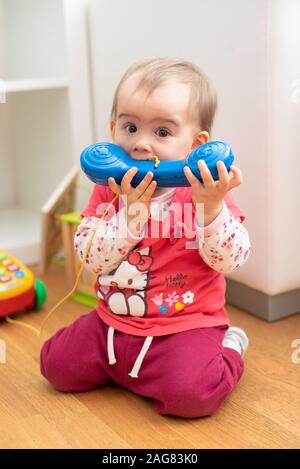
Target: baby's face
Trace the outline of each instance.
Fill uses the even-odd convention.
[[[202,142],[197,139],[200,130],[192,120],[189,114],[189,105],[190,89],[189,85],[172,80],[156,88],[148,98],[147,90],[142,88],[135,91],[138,82],[136,77],[132,75],[122,86],[119,92],[118,99],[116,121],[111,123],[112,139],[114,143],[120,146],[135,160],[145,160],[154,155],[163,160],[177,160],[184,159],[192,149],[208,140],[208,134],[204,131],[205,136]]]

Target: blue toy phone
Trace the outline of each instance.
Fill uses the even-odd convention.
[[[197,164],[200,159],[204,159],[215,181],[218,180],[218,172],[216,164],[219,161],[223,161],[228,171],[234,159],[231,149],[226,143],[214,141],[202,145],[193,150],[185,159],[172,161],[161,161],[156,157],[151,160],[136,160],[132,158],[120,147],[111,143],[97,143],[88,147],[82,152],[80,160],[82,169],[86,174],[94,183],[102,185],[108,185],[108,178],[113,176],[117,184],[120,184],[124,175],[131,167],[135,166],[138,170],[131,183],[133,187],[137,186],[149,171],[153,172],[153,180],[157,181],[158,187],[178,187],[191,186],[185,175],[183,169],[185,165],[189,166],[194,175],[202,182],[202,179]]]

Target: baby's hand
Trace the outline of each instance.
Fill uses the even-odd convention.
[[[233,174],[233,178],[230,179],[228,172],[225,165],[222,161],[218,161],[217,165],[219,180],[215,181],[212,176],[211,173],[204,160],[199,160],[198,165],[203,182],[202,184],[194,175],[188,166],[184,166],[184,173],[193,188],[193,194],[192,199],[194,203],[205,203],[205,214],[216,212],[221,209],[223,200],[226,194],[232,189],[239,186],[242,182],[242,172],[238,167],[231,165],[230,169]]]
[[[137,222],[137,212],[139,212],[139,216],[138,221],[142,224],[137,226],[137,230],[141,229],[142,225],[148,220],[150,213],[150,206],[151,200],[157,185],[157,181],[152,181],[153,173],[149,171],[136,188],[131,186],[131,182],[133,178],[138,171],[136,167],[133,167],[127,171],[123,177],[120,186],[116,183],[114,178],[110,177],[108,180],[108,184],[111,190],[116,194],[123,196],[123,199],[127,208],[127,226],[129,227],[130,223],[134,218]],[[137,202],[143,204],[143,207],[133,206]],[[131,229],[132,232],[136,230]]]

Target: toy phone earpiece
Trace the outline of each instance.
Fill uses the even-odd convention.
[[[131,167],[135,166],[138,170],[131,183],[133,187],[137,186],[149,171],[153,172],[153,178],[157,183],[159,187],[176,187],[191,186],[185,175],[183,170],[184,166],[188,166],[196,177],[202,182],[197,162],[201,159],[205,161],[215,181],[219,179],[216,165],[218,161],[223,161],[228,171],[234,159],[231,149],[226,143],[214,141],[202,145],[193,150],[184,160],[160,161],[156,156],[150,160],[136,160],[132,158],[120,147],[111,143],[97,143],[88,147],[82,152],[80,160],[82,169],[86,174],[94,183],[102,185],[108,185],[108,178],[113,176],[117,184],[120,184],[124,175]]]

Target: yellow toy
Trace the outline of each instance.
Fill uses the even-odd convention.
[[[0,317],[2,317],[25,310],[39,310],[46,300],[47,293],[45,285],[39,280],[34,278],[32,271],[6,251],[0,248]]]

